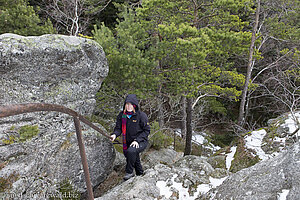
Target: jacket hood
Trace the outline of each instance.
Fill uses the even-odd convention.
[[[125,99],[124,103],[123,110],[125,109],[125,105],[128,101],[129,102],[134,105],[136,105],[136,110],[135,108],[136,111],[139,110],[138,100],[135,94],[129,94]]]

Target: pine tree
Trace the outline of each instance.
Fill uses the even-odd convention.
[[[29,6],[27,0],[0,0],[0,34],[7,33],[13,33],[25,36],[32,35],[40,35],[50,33],[55,33],[52,24],[49,19],[43,23],[35,12],[32,6]]]
[[[143,42],[146,38],[147,34],[143,28],[137,23],[134,12],[125,5],[119,5],[120,12],[114,32],[103,24],[98,28],[97,26],[93,32],[94,38],[103,48],[106,54],[108,61],[110,70],[108,75],[103,84],[100,92],[111,93],[111,91],[115,91],[115,96],[123,97],[129,93],[135,93],[140,97],[147,96],[153,90],[158,79],[152,72],[153,67],[155,64],[145,53],[145,47]],[[105,102],[105,98],[101,101]],[[100,96],[107,96],[98,94]],[[100,107],[104,106],[103,103]],[[113,99],[115,97],[109,97]]]
[[[192,99],[206,96],[225,97],[236,101],[241,93],[241,89],[244,79],[244,75],[237,72],[232,61],[229,59],[234,55],[239,55],[244,54],[248,49],[247,45],[250,40],[251,33],[242,31],[247,24],[240,19],[239,15],[241,10],[250,10],[246,12],[251,14],[250,1],[229,1],[223,0],[205,3],[175,0],[164,1],[162,0],[145,0],[142,8],[137,9],[137,16],[140,17],[142,22],[150,34],[149,52],[159,64],[157,73],[163,74],[164,92],[175,95],[183,95],[187,97],[187,135],[185,155],[191,154],[191,137],[192,129],[191,116],[193,107],[197,103]]]

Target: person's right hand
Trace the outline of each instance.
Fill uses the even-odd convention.
[[[114,134],[112,134],[111,137],[111,139],[109,139],[113,142],[116,138],[116,135]]]

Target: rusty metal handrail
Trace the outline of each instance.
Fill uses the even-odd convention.
[[[106,134],[99,128],[79,114],[73,110],[60,105],[43,103],[29,103],[25,104],[14,104],[10,105],[0,106],[0,118],[22,114],[31,112],[48,111],[55,111],[64,113],[73,116],[76,132],[79,147],[81,159],[84,171],[87,189],[88,195],[89,200],[93,200],[94,198],[92,187],[86,155],[85,149],[82,137],[82,130],[80,125],[80,121],[81,121],[100,133],[101,134],[110,139],[112,139],[111,137]]]

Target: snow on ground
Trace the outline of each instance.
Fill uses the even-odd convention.
[[[262,149],[261,147],[262,145],[262,141],[267,132],[263,129],[260,130],[256,131],[254,131],[250,134],[252,135],[247,135],[245,138],[246,145],[245,143],[246,148],[251,149],[253,149],[259,157],[260,159],[265,160],[269,158],[270,156],[266,154],[265,153]]]
[[[300,112],[297,112],[294,114],[296,119],[293,119],[293,117],[290,113],[288,116],[288,119],[285,120],[284,127],[288,127],[289,133],[290,134],[294,133],[298,127],[296,121],[297,119],[299,124],[300,122]],[[300,130],[295,134],[299,137],[300,135]]]
[[[236,146],[232,146],[234,147],[231,147],[230,151],[232,151],[228,154],[226,154],[226,169],[229,170],[231,166],[231,163],[234,158],[234,156],[236,152],[237,147]]]
[[[286,200],[287,196],[289,192],[289,190],[282,190],[282,193],[278,194],[278,198],[276,199],[281,200]]]
[[[192,138],[193,141],[200,144],[204,144],[206,141],[207,143],[207,141],[204,136],[200,135],[193,135]]]
[[[204,136],[202,136],[207,134],[203,133],[202,133],[203,135],[199,135],[201,134],[196,134],[194,135],[193,133],[192,138],[192,142],[197,143],[195,144],[201,145],[205,144],[205,146],[207,149],[211,149],[213,153],[214,152],[215,152],[219,150],[220,149],[222,149],[218,146],[213,145],[215,144],[209,143],[208,142],[208,141]]]
[[[252,135],[247,135],[245,138],[246,145],[245,143],[246,148],[251,149],[253,149],[259,157],[260,159],[264,160],[276,155],[279,153],[274,153],[271,155],[265,154],[261,147],[262,145],[262,141],[265,135],[266,135],[266,131],[264,129],[260,129],[262,130],[254,131],[250,134]],[[293,118],[291,114],[289,114],[288,117],[283,124],[279,125],[281,126],[288,129],[288,133],[291,134],[295,132],[296,131],[298,127],[296,122]],[[285,146],[286,138],[275,137],[274,140],[274,141],[279,142]],[[300,112],[296,112],[298,113],[295,113],[295,116],[299,122],[300,124]],[[300,130],[295,134],[299,136],[300,138]],[[281,150],[284,148],[282,147],[280,150]]]
[[[207,193],[211,189],[216,187],[222,184],[222,183],[227,177],[220,179],[216,179],[211,177],[209,178],[210,182],[209,184],[204,184],[198,185],[197,190],[191,197],[188,192],[188,188],[184,188],[181,183],[175,182],[175,179],[178,175],[175,174],[172,178],[165,181],[159,181],[155,184],[160,190],[160,196],[167,198],[167,199],[171,197],[173,193],[173,191],[177,191],[179,195],[179,200],[195,200],[200,193]],[[245,144],[246,148],[254,150],[259,157],[263,160],[273,157],[265,153],[261,148],[263,139],[266,134],[267,134],[266,130],[262,129],[261,130],[255,131],[245,137]],[[221,149],[219,147],[212,144],[207,145],[208,142],[203,135],[198,134],[197,136],[196,134],[192,136],[192,142],[199,144],[205,144],[215,150]],[[290,134],[297,130],[297,126],[296,122],[292,118],[290,113],[284,124],[280,125],[288,128]],[[233,146],[230,150],[230,154],[226,154],[226,167],[228,171],[230,169],[231,163],[234,158],[234,154],[236,153],[237,147]],[[286,200],[289,190],[282,190],[282,192],[278,194],[278,200]],[[286,138],[275,137],[273,140],[285,144]],[[300,124],[300,112],[296,112],[295,115]],[[180,130],[175,130],[176,134],[181,135]],[[300,138],[300,130],[296,133]]]
[[[210,149],[215,153],[217,151],[221,149],[221,147],[217,146],[216,146],[213,144],[208,142],[208,141],[204,136],[208,135],[207,134],[203,132],[201,133],[197,133],[193,132],[192,138],[192,142],[196,144],[201,145],[205,144],[205,148]],[[176,135],[181,136],[181,131],[180,129],[176,129],[174,130]]]
[[[175,182],[175,178],[179,175],[175,174],[170,180],[164,181],[158,181],[156,184],[156,185],[160,190],[160,196],[164,197],[168,199],[172,196],[173,192],[174,191],[178,191],[179,196],[179,200],[192,200],[196,199],[199,194],[202,193],[206,193],[211,189],[216,187],[220,185],[227,177],[220,179],[213,178],[211,177],[209,178],[210,182],[209,184],[204,184],[198,185],[197,190],[191,197],[188,191],[188,188],[184,188],[182,185],[182,183],[179,183]]]

